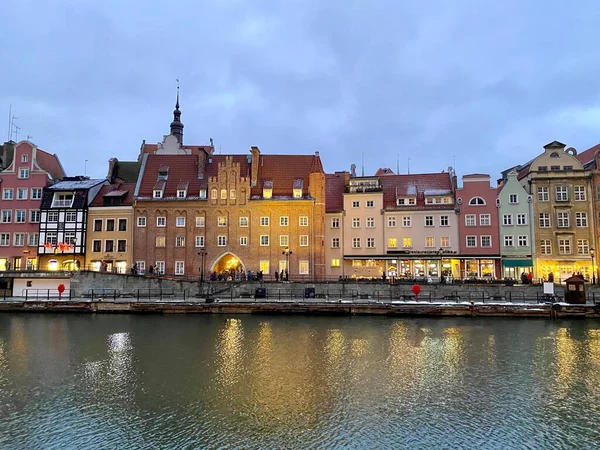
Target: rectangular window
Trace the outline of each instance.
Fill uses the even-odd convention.
[[[185,262],[183,261],[176,261],[175,264],[175,275],[184,275],[185,273]]]
[[[186,190],[177,190],[177,198],[183,199],[186,198]]]
[[[12,221],[12,210],[2,210],[2,223],[11,223]]]
[[[203,236],[195,236],[195,247],[199,248],[203,248],[205,245],[205,237]]]
[[[576,215],[576,227],[578,227],[583,228],[588,227],[588,218],[587,213],[583,212],[577,212]]]
[[[176,227],[185,227],[185,223],[186,221],[184,216],[178,216],[180,217],[176,217]]]
[[[118,219],[118,230],[122,232],[127,231],[127,219]]]
[[[27,168],[20,168],[19,170],[19,174],[18,178],[21,179],[25,179],[29,178],[29,169]]]
[[[176,236],[176,241],[175,246],[178,247],[185,247],[185,236]]]
[[[243,237],[240,237],[240,246],[247,246],[248,240],[249,239],[245,236],[241,236]]]
[[[360,218],[358,218],[354,217],[353,219],[352,217],[352,228],[360,228]]]
[[[218,236],[217,244],[219,247],[223,247],[227,245],[227,236],[221,235]]]
[[[481,236],[481,247],[491,247],[492,245],[491,240],[491,236],[487,235],[488,236],[483,235],[485,236]]]
[[[29,233],[28,236],[28,245],[31,246],[38,246],[39,244],[39,234],[37,233]]]
[[[269,274],[270,266],[270,262],[267,260],[261,260],[259,263],[260,270],[261,270],[263,274]]]
[[[58,242],[57,236],[57,232],[47,232],[45,238],[45,243],[47,243],[53,246],[56,246]]]
[[[289,217],[287,216],[281,216],[280,219],[280,226],[286,226],[286,228],[289,224]]]
[[[260,246],[269,246],[269,235],[261,235],[260,238]]]
[[[226,200],[227,198],[227,189],[221,189],[221,191],[220,196],[222,200]]]
[[[396,227],[396,218],[395,216],[392,216],[388,217],[388,227]]]
[[[340,259],[332,259],[331,262],[331,267],[340,267]]]
[[[26,188],[18,188],[17,191],[17,199],[20,200],[27,200],[28,193],[28,189]]]
[[[359,208],[360,206],[360,202],[358,201],[352,201],[352,208]]]
[[[588,255],[589,253],[589,241],[586,239],[578,239],[577,242],[577,251],[579,255]]]
[[[549,200],[549,188],[547,187],[538,187],[538,201],[543,202],[548,202]]]
[[[412,248],[412,238],[410,237],[404,237],[403,240],[403,248]]]
[[[145,261],[136,261],[137,266],[138,270],[138,274],[144,274],[145,272]],[[164,273],[164,269],[163,272],[161,273]]]
[[[565,201],[569,201],[568,192],[568,187],[564,186],[556,186],[555,189],[555,198],[557,202]]]
[[[106,222],[106,231],[111,231],[111,232],[115,230],[115,220],[113,219],[107,219]]]
[[[512,214],[504,214],[503,217],[503,225],[508,226],[514,225],[513,224],[513,218]]]
[[[21,157],[21,163],[27,163],[28,161],[28,155],[26,154],[22,154]]]
[[[64,235],[64,243],[68,244],[72,244],[74,245],[76,241],[76,233],[74,232],[65,232]]]
[[[0,233],[0,246],[10,246],[10,234],[8,233]]]
[[[412,225],[412,221],[411,216],[403,216],[402,221],[402,226],[405,227],[411,227]]]
[[[13,242],[13,246],[24,246],[25,242],[25,234],[23,233],[15,233],[14,235]]]
[[[430,248],[435,247],[435,238],[430,236],[429,236],[425,238],[425,247]]]
[[[516,215],[517,219],[517,225],[520,226],[527,225],[527,215],[523,213],[519,213]]]
[[[449,216],[445,215],[441,216],[440,217],[440,226],[449,226]]]
[[[76,222],[77,220],[77,212],[71,211],[67,211],[65,214],[65,221],[68,222]]]
[[[239,227],[248,227],[249,219],[248,217],[240,217],[239,220]]]
[[[308,220],[308,216],[300,216],[299,219],[299,226],[303,227],[307,227],[309,224]]]
[[[308,246],[308,241],[309,243],[308,236],[309,235],[300,235],[299,238],[299,245],[302,247]]]
[[[158,247],[166,247],[166,237],[164,236],[156,236],[155,241],[155,246]]]
[[[340,228],[340,219],[338,218],[332,218],[331,221],[331,228]]]
[[[540,242],[540,246],[541,254],[547,255],[551,255],[552,254],[551,241],[549,240],[541,240]]]
[[[261,217],[260,218],[260,226],[269,226],[269,217],[265,216]]]
[[[397,238],[393,237],[389,237],[391,238],[388,238],[388,248],[397,248]]]
[[[217,222],[218,227],[226,227],[227,225],[227,217],[225,216],[219,216]]]
[[[355,237],[353,238],[352,239],[352,248],[360,248],[361,246],[360,238],[356,237]]]
[[[509,203],[512,204],[518,204],[518,194],[509,194]]]
[[[491,224],[491,215],[489,214],[480,214],[479,216],[480,222],[480,226],[490,226]]]
[[[526,235],[519,235],[518,238],[518,246],[520,247],[524,247],[528,246],[528,236]]]
[[[159,189],[155,189],[157,190],[153,190],[153,198],[158,199],[162,198],[163,191]]]
[[[105,240],[105,252],[109,253],[114,251],[114,241],[112,240]]]
[[[54,196],[52,206],[54,208],[67,208],[71,207],[73,202],[74,196],[73,194],[61,194],[55,193]]]
[[[25,223],[26,221],[26,210],[15,210],[15,223]]]
[[[166,217],[157,217],[156,226],[159,227],[166,227]]]
[[[375,248],[375,238],[373,237],[368,237],[366,240],[366,247],[369,248]]]
[[[366,228],[374,228],[375,226],[375,218],[373,217],[367,217],[366,220]]]
[[[280,244],[278,244],[282,247],[288,247],[289,245],[289,236],[287,235],[280,235]]]
[[[372,200],[367,200],[366,203],[366,207],[369,208],[373,208],[374,206],[374,201]]]
[[[137,226],[140,227],[146,227],[146,217],[144,216],[139,216],[137,219]]]
[[[585,186],[575,186],[574,189],[574,200],[577,201],[586,201],[586,197]]]
[[[214,187],[211,191],[211,199],[214,200],[218,199],[218,193],[217,189],[214,189]]]
[[[203,188],[199,190],[199,198],[202,199],[206,199],[207,197],[207,190]]]
[[[165,262],[163,261],[156,261],[154,271],[156,275],[164,275],[165,271]],[[144,271],[142,270],[138,263],[138,269]]]
[[[332,238],[331,248],[340,248],[340,238],[339,238],[335,237],[337,238]]]
[[[41,214],[40,210],[30,210],[30,223],[39,223],[41,219]]]
[[[557,215],[557,226],[560,228],[566,228],[570,226],[570,221],[569,212],[558,212]]]
[[[428,227],[434,226],[434,217],[432,216],[425,216],[425,226]]]
[[[58,222],[59,218],[59,213],[57,212],[48,212],[47,215],[47,221],[50,222]]]
[[[441,247],[445,248],[450,247],[450,238],[448,237],[441,237],[440,241],[441,245]]]
[[[539,216],[539,227],[542,228],[550,228],[551,224],[550,219],[550,214],[548,213],[540,213]]]
[[[299,263],[299,274],[302,275],[308,275],[309,273],[309,261],[305,260],[300,260]]]
[[[195,226],[199,228],[201,228],[205,227],[205,217],[203,216],[196,216],[195,219]]]
[[[511,235],[505,235],[504,238],[504,246],[507,247],[513,247],[514,245],[514,237]]]
[[[102,228],[103,221],[102,223],[102,219],[95,219],[94,222],[94,231],[97,232],[101,232],[103,227]],[[49,220],[50,222],[50,218],[49,216]],[[58,214],[57,212],[56,214]],[[50,216],[50,213],[49,214]]]
[[[92,244],[93,250],[93,252],[98,253],[102,251],[101,248],[101,240],[93,240]]]
[[[32,188],[31,191],[31,199],[41,199],[42,197],[42,189],[40,188]]]
[[[125,240],[119,239],[121,240],[117,240],[117,251],[123,253],[121,252],[126,252],[126,240]]]
[[[293,198],[301,198],[302,196],[302,189],[296,188],[294,188],[293,191]]]
[[[12,188],[10,189],[3,189],[3,200],[13,200],[13,190]]]
[[[477,243],[476,236],[470,235],[471,236],[466,236],[466,247],[472,248],[477,247]]]
[[[465,226],[470,227],[475,226],[476,224],[476,215],[474,214],[469,214],[465,215]]]
[[[572,254],[571,253],[571,239],[559,239],[559,254],[564,255]]]

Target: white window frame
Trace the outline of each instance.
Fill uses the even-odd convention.
[[[412,227],[412,216],[403,216],[402,219],[402,226],[403,228],[407,228]]]
[[[219,247],[223,247],[227,246],[227,236],[225,235],[221,235],[217,236],[217,246]]]
[[[259,244],[262,247],[268,247],[270,244],[270,236],[268,235],[260,235]]]
[[[504,238],[504,247],[514,247],[514,235],[505,235]]]
[[[299,238],[299,246],[303,247],[307,247],[309,244],[309,242],[308,235],[300,235]]]
[[[481,235],[480,238],[480,247],[483,248],[491,248],[492,246],[492,236],[490,235]],[[484,239],[488,240],[489,238],[489,245],[484,245]]]
[[[175,261],[175,275],[185,275],[185,261]]]
[[[138,216],[137,219],[137,227],[146,227],[147,220],[146,216]]]
[[[539,202],[548,202],[549,200],[549,188],[544,186],[542,187],[538,187],[537,191],[538,199]]]
[[[466,247],[469,248],[477,248],[477,236],[475,235],[468,235],[464,238],[466,238]],[[474,244],[475,245],[469,245],[470,239]]]
[[[479,215],[480,226],[491,226],[491,214],[487,213],[485,213]]]
[[[29,189],[27,188],[17,188],[17,200],[27,200],[28,198],[28,193]]]
[[[280,216],[280,224],[278,224],[282,227],[286,227],[289,226],[289,216]]]
[[[245,228],[249,226],[249,218],[246,216],[242,216],[240,217],[239,218],[239,227]]]
[[[186,222],[185,218],[186,220],[185,216],[180,216],[176,217],[176,227],[185,227]]]
[[[205,246],[205,236],[203,235],[199,235],[195,236],[195,247],[198,248],[204,248]]]
[[[195,226],[198,228],[204,228],[205,226],[205,216],[196,216],[195,219]]]
[[[161,228],[166,227],[166,217],[164,216],[158,216],[156,219],[156,227],[160,227]]]
[[[476,215],[474,214],[466,214],[465,217],[465,226],[468,227],[472,227],[476,226]]]
[[[308,227],[309,225],[309,223],[308,216],[300,216],[299,219],[299,226],[302,227]]]
[[[260,219],[260,226],[267,227],[268,227],[270,223],[270,219],[269,216],[261,216]]]
[[[248,237],[246,236],[241,236],[239,239],[239,245],[242,246],[247,246],[248,244]]]

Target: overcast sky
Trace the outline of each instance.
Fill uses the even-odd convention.
[[[383,166],[406,173],[409,159],[411,173],[440,171],[455,163],[459,175],[476,172],[490,173],[495,180],[501,170],[536,156],[545,144],[557,139],[581,151],[600,142],[600,6],[597,1],[452,0],[444,1],[260,0],[165,1],[87,0],[57,1],[1,0],[0,57],[0,103],[2,140],[7,139],[9,104],[21,129],[20,139],[28,135],[41,149],[58,154],[69,176],[83,174],[86,158],[88,176],[105,178],[109,159],[136,160],[142,140],[158,143],[169,130],[175,98],[175,78],[181,79],[181,105],[185,144],[207,144],[211,136],[222,153],[245,153],[255,144],[265,153],[321,153],[325,171],[348,170],[353,162],[360,169],[363,152],[366,175]]]

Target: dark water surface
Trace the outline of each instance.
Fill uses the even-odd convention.
[[[95,448],[103,449],[164,448],[359,448],[370,449],[433,448],[600,448],[600,323],[592,321],[562,321],[483,319],[397,319],[374,317],[239,316],[75,315],[0,314],[0,448],[38,449]]]

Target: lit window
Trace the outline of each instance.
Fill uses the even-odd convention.
[[[157,236],[155,239],[156,243],[156,247],[165,247],[166,245],[166,237],[164,236]]]
[[[218,197],[218,190],[216,189],[212,189],[211,192],[211,199],[216,200]]]
[[[391,238],[388,238],[388,248],[397,248],[397,238],[393,237],[389,237]]]
[[[332,259],[331,262],[331,267],[340,267],[340,259]]]
[[[226,227],[227,225],[227,217],[225,216],[219,216],[218,219],[218,227]]]
[[[302,261],[299,261],[299,274],[304,275],[308,275],[309,273],[309,261],[304,260],[300,260]]]
[[[450,247],[450,238],[448,237],[441,237],[440,242],[441,247],[447,248],[445,247]]]
[[[230,192],[230,199],[235,200],[236,198],[236,191],[235,189],[231,189]]]
[[[196,227],[204,227],[205,225],[205,217],[203,216],[196,216],[195,219],[195,223]]]
[[[403,240],[403,248],[412,248],[412,238],[410,237],[404,237]]]
[[[297,199],[302,197],[302,189],[298,189],[297,188],[293,189],[293,198],[295,198]]]
[[[264,274],[269,274],[270,266],[270,264],[268,260],[261,260],[259,263],[260,271]]]
[[[226,200],[227,198],[227,189],[221,189],[221,196],[220,196],[222,200]]]
[[[430,247],[435,247],[435,239],[434,237],[428,236],[425,240],[425,247],[432,248]]]

